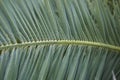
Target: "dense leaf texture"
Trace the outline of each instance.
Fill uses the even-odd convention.
[[[117,46],[120,46],[120,1],[114,0],[0,0],[0,47],[3,46],[15,44],[23,44],[26,42],[32,42],[48,40],[80,40],[98,42],[109,44]],[[107,80],[120,79],[120,51],[111,50],[103,47],[98,47],[78,45],[70,44],[66,45],[62,44],[57,45],[55,44],[47,45],[38,45],[28,46],[26,45],[18,47],[10,47],[0,50],[0,80]]]

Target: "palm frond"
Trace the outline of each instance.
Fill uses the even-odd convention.
[[[67,80],[106,80],[110,80],[114,79],[119,80],[120,78],[120,20],[120,1],[114,0],[57,0],[1,0],[0,3],[0,80]]]

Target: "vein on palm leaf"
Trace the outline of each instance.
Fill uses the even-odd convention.
[[[44,41],[39,41],[27,42],[12,44],[2,45],[0,46],[0,50],[3,49],[8,48],[19,47],[26,46],[39,45],[54,45],[52,44],[61,45],[59,44],[66,45],[70,45],[68,44],[76,45],[80,45],[93,46],[107,48],[113,50],[115,50],[120,51],[120,46],[117,46],[103,43],[97,42],[86,41],[74,40],[42,40]]]

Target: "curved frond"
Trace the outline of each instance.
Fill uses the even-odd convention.
[[[0,80],[67,80],[80,80],[105,80],[120,79],[120,0],[0,0]]]

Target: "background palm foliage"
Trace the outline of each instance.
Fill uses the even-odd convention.
[[[0,80],[116,80],[114,79],[120,80],[120,51],[111,50],[103,47],[99,47],[91,46],[69,44],[67,45],[62,44],[56,45],[58,44],[33,45],[29,46],[27,45],[23,45],[27,42],[30,43],[38,41],[51,40],[75,40],[86,41],[99,42],[107,44],[115,45],[116,46],[120,46],[120,0],[0,0]],[[14,44],[24,44],[18,47],[10,46],[6,48],[2,48],[2,46],[12,45]]]

